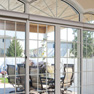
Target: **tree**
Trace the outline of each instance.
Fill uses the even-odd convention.
[[[6,56],[13,57],[15,57],[15,41],[16,43],[16,57],[22,57],[22,51],[23,51],[21,46],[18,40],[14,40],[16,39],[14,37],[10,44],[9,48],[7,50]]]
[[[88,58],[93,56],[94,54],[94,49],[93,51],[94,45],[92,45],[93,43],[93,39],[92,35],[93,37],[93,32],[85,31],[83,31],[83,57],[88,57]],[[73,54],[74,54],[75,57],[77,57],[77,52],[78,54],[77,49],[77,45],[79,44],[76,43],[78,39],[77,32],[77,30],[74,30],[73,35],[75,35],[75,37],[72,44],[72,48],[70,52]]]

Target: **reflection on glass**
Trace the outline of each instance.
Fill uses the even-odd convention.
[[[48,25],[47,28],[47,40],[51,40],[54,41],[54,26],[52,26]]]
[[[61,41],[67,41],[67,38],[68,34],[67,36],[68,32],[67,28],[61,27],[60,32],[60,37]]]
[[[0,38],[4,38],[4,30],[0,30]]]
[[[37,39],[37,24],[30,24],[30,30],[29,35],[29,39]]]
[[[16,40],[16,57],[25,57],[25,41],[23,40]]]
[[[3,57],[1,58],[0,56],[0,92],[3,94],[4,94],[4,77],[5,77],[4,74],[6,75],[6,72],[4,68],[4,58]],[[8,78],[5,79],[6,81],[7,79]]]
[[[16,84],[15,82],[16,88],[16,92],[18,92],[16,93],[21,92],[25,94],[25,75],[23,76],[24,75],[20,76],[16,76]]]
[[[21,31],[25,32],[25,28],[26,26],[25,25],[27,24],[20,22],[16,22],[16,31]]]
[[[54,57],[54,52],[55,46],[54,42],[47,42],[47,57]]]
[[[38,52],[37,45],[37,41],[29,40],[29,56],[32,57],[37,57],[37,50]]]
[[[38,57],[46,57],[46,41],[39,41],[38,44],[39,44],[38,47]]]
[[[15,36],[15,31],[6,31],[6,38],[14,38]]]
[[[0,20],[0,30],[4,30],[4,21],[2,20]],[[1,32],[0,34],[1,36]],[[3,33],[3,32],[2,31],[2,33]]]
[[[4,57],[4,39],[0,39],[0,57]]]
[[[68,57],[68,53],[67,55],[68,49],[68,44],[66,43],[61,43],[61,57]]]
[[[30,87],[30,88],[34,88],[30,90],[30,93],[35,93],[33,94],[41,93],[48,94],[48,90],[49,91],[53,92],[52,91],[52,89],[54,93],[55,87],[54,71],[54,47],[55,49],[54,40],[54,26],[40,25],[34,24],[30,24],[30,29],[29,36],[30,34],[29,39],[30,39],[29,42],[29,57],[30,55],[29,62],[29,71],[30,75],[29,78],[31,82]],[[52,82],[54,83],[51,83]],[[50,87],[50,90],[49,89]]]
[[[15,82],[15,76],[11,76],[7,75],[9,76],[4,79],[6,79],[5,84],[5,94],[10,94],[11,92],[15,93],[15,86],[14,88]]]
[[[94,43],[93,39],[94,41],[94,35],[92,31],[90,31],[84,30],[83,33],[83,41],[84,43],[93,44]]]
[[[80,40],[78,36],[79,30],[77,29],[71,28],[67,28],[61,27],[60,32],[60,34],[61,38],[60,36],[61,42],[61,51],[60,49],[61,53],[60,72],[60,79],[61,79],[60,81],[61,85],[60,83],[61,90],[61,94],[66,93],[76,94],[80,94],[80,87],[79,89],[80,85],[80,72],[79,74],[80,70],[80,64],[78,56],[79,51],[78,53],[78,47],[80,47],[80,43],[79,45],[80,41],[78,40]]]
[[[16,35],[17,39],[25,39],[25,32],[22,32],[16,31]]]
[[[39,25],[39,34],[38,32],[39,36],[39,40],[47,40],[46,27],[46,25]]]
[[[19,36],[20,33],[15,32],[15,30],[20,30],[18,31],[22,30],[21,31],[23,30],[19,28],[21,28],[19,25],[17,28],[17,24],[14,23],[16,22],[9,21],[5,21],[6,25],[6,31],[3,30],[3,24],[0,20],[1,23],[0,24],[1,31],[0,29],[0,57],[3,57],[1,58],[0,59],[0,93],[3,94],[4,94],[4,88],[5,90],[5,94],[8,94],[12,92],[13,93],[15,93],[15,90],[17,90],[18,87],[19,88],[19,86],[20,84],[20,88],[19,90],[21,90],[22,87],[21,86],[23,86],[24,87],[23,90],[25,89],[25,84],[21,84],[21,81],[25,82],[25,79],[22,80],[21,77],[23,78],[26,78],[21,76],[23,76],[24,74],[25,77],[25,62],[25,58],[21,58],[25,56],[25,32],[23,35],[21,32],[20,38],[22,34],[22,36],[21,40],[17,40],[17,37],[15,35]],[[18,65],[24,65],[24,67],[21,66],[21,68],[18,68]],[[20,25],[23,27],[23,26],[21,23]],[[20,57],[18,58],[14,59],[16,58],[14,57]],[[5,58],[3,58],[4,56],[5,54]],[[1,27],[2,25],[2,29]],[[17,74],[17,78],[16,76]],[[19,75],[20,77],[18,77]]]
[[[13,39],[5,39],[5,50],[6,48],[5,53],[8,58],[9,57],[15,57],[15,38]]]
[[[19,39],[25,39],[25,23],[17,22],[16,25],[16,38]]]
[[[66,42],[64,41],[73,42],[77,42],[78,41],[77,38],[78,40],[77,35],[78,30],[76,29],[71,28],[67,28],[61,27],[60,32],[60,37],[61,41]]]
[[[77,35],[77,31],[79,30],[71,28],[70,28],[66,29],[68,30],[68,41],[71,42],[77,42],[77,38],[78,40]]]
[[[15,22],[11,21],[6,21],[6,30],[11,30],[15,31]]]

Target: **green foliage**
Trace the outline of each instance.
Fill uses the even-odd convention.
[[[1,83],[5,83],[3,82],[8,83],[8,79],[6,77],[4,81],[4,78],[0,78],[1,82]]]
[[[93,36],[92,38],[93,32],[85,31],[83,31],[83,57],[85,57],[89,58],[93,56],[94,54],[94,49],[93,51],[94,45],[92,45],[93,43]],[[77,57],[77,45],[79,44],[75,43],[78,41],[77,30],[76,30],[72,33],[76,36],[75,37],[73,41],[74,43],[72,45],[71,53],[74,54],[75,57]]]
[[[13,57],[15,57],[15,41],[16,43],[16,57],[22,57],[22,51],[23,51],[21,46],[18,40],[14,40],[16,39],[14,37],[12,41],[10,44],[9,48],[7,50],[6,56]]]

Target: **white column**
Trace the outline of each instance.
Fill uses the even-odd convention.
[[[56,25],[55,32],[55,94],[60,94],[60,26],[58,25]]]

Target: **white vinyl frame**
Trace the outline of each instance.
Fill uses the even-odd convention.
[[[22,13],[12,12],[4,10],[0,10],[0,17],[1,15],[0,19],[14,21],[19,21],[19,22],[21,21],[26,22],[26,57],[27,55],[26,62],[26,94],[29,94],[29,62],[28,64],[29,60],[29,21],[42,23],[51,24],[55,26],[55,41],[56,45],[55,52],[55,72],[56,76],[54,77],[56,77],[55,86],[55,94],[60,94],[60,83],[58,81],[60,78],[60,73],[59,69],[60,67],[58,63],[59,61],[60,63],[60,48],[59,50],[60,46],[60,41],[58,37],[60,37],[60,24],[62,27],[62,25],[70,27],[79,28],[81,31],[80,35],[81,39],[80,42],[81,40],[80,55],[80,62],[82,67],[82,65],[83,51],[82,47],[83,41],[82,42],[83,37],[82,34],[83,28],[88,29],[94,30],[94,25],[92,24],[90,24],[79,22],[68,21],[66,20],[55,18],[46,17],[33,15],[31,14],[32,15],[25,13],[24,14]],[[82,77],[80,80],[82,81]],[[82,94],[82,92],[80,93]],[[82,89],[82,86],[81,87]]]

